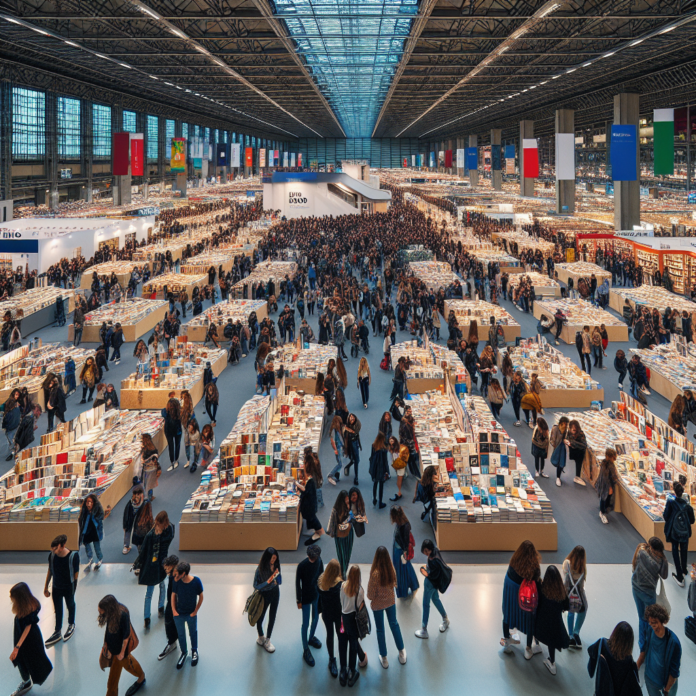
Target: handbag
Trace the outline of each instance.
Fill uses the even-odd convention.
[[[105,654],[105,647],[103,647],[99,655],[99,666],[102,671],[105,671],[106,668],[110,668],[112,664],[113,658],[114,657],[110,655],[108,658]]]
[[[355,605],[356,611],[355,611],[357,630],[360,639],[364,639],[371,631],[371,620],[365,603],[364,601],[360,609],[357,604],[358,591],[355,598]]]
[[[667,613],[671,615],[671,606],[667,597],[664,582],[661,577],[659,580],[659,591],[656,598],[656,603],[663,607],[667,612]]]

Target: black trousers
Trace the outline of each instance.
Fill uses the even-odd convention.
[[[322,615],[322,619],[323,619],[326,631],[326,646],[330,659],[335,659],[334,644],[334,634],[337,636],[340,642],[340,635],[341,620],[340,616],[334,619],[327,618],[323,612]]]
[[[257,631],[259,636],[264,636],[263,622],[268,611],[269,619],[265,636],[270,640],[276,617],[280,596],[279,587],[276,588],[262,593],[264,600],[264,608],[261,616],[256,624]]]
[[[383,495],[384,479],[378,480],[373,482],[373,500],[378,500],[379,504],[382,504],[383,500]]]
[[[164,618],[165,620],[165,630],[168,644],[172,644],[178,642],[178,633],[174,622],[173,613],[170,600],[168,601],[165,608]]]
[[[687,564],[688,540],[685,542],[672,542],[672,552],[677,578],[681,581],[688,575]]]
[[[63,599],[68,610],[68,624],[74,624],[76,608],[75,603],[73,589],[63,590],[53,588],[52,592],[52,596],[55,612],[56,621],[55,626],[55,631],[60,631],[63,623]]]
[[[357,660],[364,661],[365,654],[360,644],[357,627],[355,611],[348,614],[342,614],[344,632],[338,634],[339,642],[339,660],[341,669],[355,670]]]

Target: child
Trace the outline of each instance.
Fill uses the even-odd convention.
[[[617,350],[614,362],[614,366],[619,375],[618,385],[620,390],[623,390],[623,382],[628,371],[628,362],[625,356],[624,350]]]
[[[68,389],[68,395],[73,394],[76,390],[76,376],[75,378],[76,367],[75,363],[72,357],[68,357],[68,358],[65,362],[65,382]]]

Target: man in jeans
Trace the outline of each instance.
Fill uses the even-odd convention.
[[[321,549],[318,545],[312,544],[307,549],[307,558],[298,564],[296,572],[296,598],[298,609],[302,610],[302,625],[301,634],[303,646],[303,658],[308,665],[313,667],[316,663],[308,646],[319,649],[323,646],[320,641],[315,635],[318,619],[318,579],[325,569],[320,557]]]
[[[435,605],[443,620],[440,626],[440,632],[444,633],[448,628],[450,624],[448,617],[439,597],[439,593],[446,591],[451,581],[452,571],[445,563],[432,540],[426,539],[422,542],[421,551],[428,559],[427,567],[421,567],[420,572],[425,577],[423,588],[423,607],[422,628],[416,631],[415,635],[422,639],[429,639],[427,627],[429,619],[430,601]]]
[[[56,622],[54,633],[44,642],[47,648],[63,639],[65,643],[71,638],[75,630],[75,613],[76,609],[74,597],[77,585],[79,573],[79,552],[67,549],[67,536],[63,534],[56,537],[51,544],[51,551],[48,558],[48,571],[45,583],[44,592],[44,597],[52,597],[55,611]],[[63,620],[63,599],[68,610],[68,628],[64,636],[61,636]],[[49,584],[52,579],[52,594],[49,590]]]
[[[199,658],[197,647],[197,615],[203,602],[203,585],[198,577],[190,575],[190,565],[185,562],[180,562],[174,571],[174,582],[171,602],[174,621],[177,630],[181,654],[177,664],[177,669],[181,669],[184,665],[188,654],[188,649],[186,635],[186,626],[188,626],[192,652],[191,666],[196,666]]]

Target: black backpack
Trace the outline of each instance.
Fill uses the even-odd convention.
[[[670,538],[678,542],[687,542],[690,537],[691,526],[688,513],[688,505],[676,503],[678,507],[678,509],[672,521],[670,532]]]

